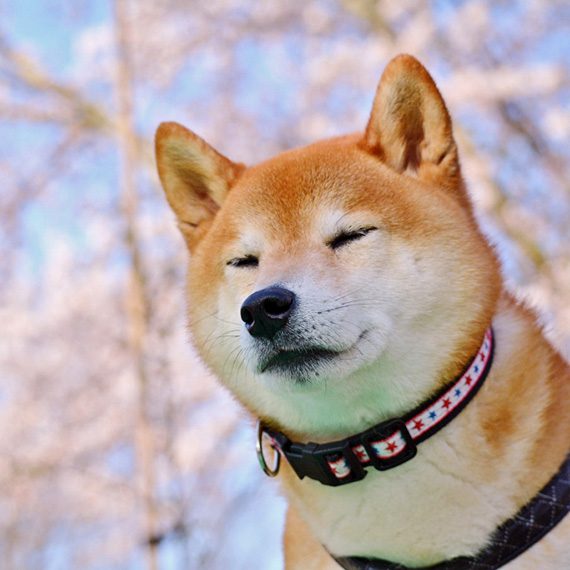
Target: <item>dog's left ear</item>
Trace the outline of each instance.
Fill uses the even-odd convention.
[[[451,119],[443,99],[430,75],[418,60],[409,55],[400,55],[390,61],[383,74],[377,90],[370,118],[364,135],[364,147],[371,153],[376,155],[387,165],[398,172],[406,172],[415,173],[419,178],[439,184],[462,184],[456,144],[453,137]]]

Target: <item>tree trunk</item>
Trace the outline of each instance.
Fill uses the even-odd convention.
[[[129,56],[130,40],[129,35],[128,0],[114,0],[114,18],[117,55],[116,72],[117,124],[119,141],[121,209],[124,225],[124,242],[129,262],[129,286],[127,290],[126,306],[129,324],[129,344],[135,369],[136,392],[138,396],[135,426],[136,470],[143,511],[143,543],[146,548],[146,565],[149,570],[158,570],[157,509],[155,498],[154,445],[152,427],[148,412],[149,386],[145,360],[145,341],[147,334],[149,309],[139,236],[137,230],[138,196],[135,176],[137,147],[134,123],[132,67]]]

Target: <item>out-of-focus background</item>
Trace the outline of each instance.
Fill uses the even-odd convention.
[[[183,288],[186,254],[157,183],[151,137],[160,120],[176,120],[190,127],[234,160],[250,163],[324,136],[363,129],[383,65],[399,51],[417,55],[434,75],[452,111],[466,176],[486,231],[498,245],[510,285],[540,309],[552,340],[568,354],[570,343],[570,6],[566,0],[489,1],[329,0],[246,2],[234,0],[102,0],[98,2],[3,0],[0,9],[0,570],[92,570],[281,569],[280,541],[285,507],[274,481],[264,479],[255,463],[252,427],[231,400],[198,363],[186,338]]]

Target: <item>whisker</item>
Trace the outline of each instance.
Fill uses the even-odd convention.
[[[196,319],[192,319],[192,317],[190,320],[192,324],[196,324],[202,322],[202,321],[210,318],[215,317],[216,313],[217,313],[217,309],[215,309],[215,310],[202,316],[202,317]]]
[[[346,308],[353,307],[369,307],[378,306],[382,304],[380,301],[368,300],[356,300],[352,301],[348,301],[335,306],[324,309],[316,312],[316,314],[324,314]]]
[[[332,302],[335,302],[346,297],[350,295],[356,294],[364,288],[364,286],[362,286],[355,289],[348,290],[347,292],[331,299]]]
[[[236,354],[236,352],[239,356],[239,354],[242,350],[241,344],[236,347],[230,351],[226,357],[222,366],[222,369],[226,370],[226,366],[231,358],[233,358]]]
[[[218,342],[221,344],[225,342],[229,341],[233,339],[239,339],[240,335],[237,333],[227,332],[216,336],[210,335],[206,340],[203,345],[203,349],[208,351],[215,347]]]

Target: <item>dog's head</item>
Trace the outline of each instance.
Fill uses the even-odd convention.
[[[316,439],[377,422],[385,414],[397,413],[422,399],[460,369],[476,350],[491,319],[500,286],[496,259],[477,227],[461,175],[450,117],[434,82],[419,62],[409,56],[399,56],[388,65],[379,85],[365,134],[332,139],[287,152],[251,168],[231,162],[194,134],[176,123],[163,123],[157,132],[156,145],[160,179],[192,256],[188,282],[190,322],[195,343],[204,360],[239,399],[257,415],[294,433],[312,432]]]

